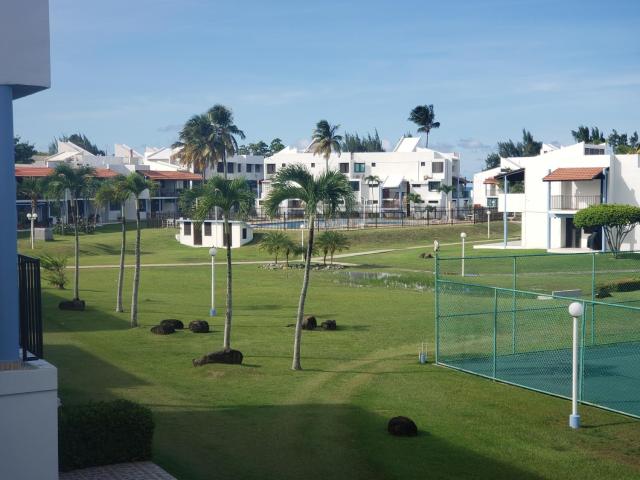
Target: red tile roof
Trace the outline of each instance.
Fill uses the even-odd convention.
[[[558,168],[542,179],[544,181],[579,181],[592,180],[600,177],[603,171],[603,167],[582,167],[578,168]]]
[[[138,171],[144,176],[152,180],[188,180],[197,181],[202,180],[202,176],[194,173],[182,171],[165,171],[147,170],[145,171]]]
[[[95,177],[98,178],[112,178],[118,176],[118,173],[112,170],[100,168],[96,168],[98,169],[95,169],[96,174]]]
[[[19,165],[15,165],[15,177],[45,177],[53,173],[54,169],[49,167],[43,167]],[[95,178],[112,178],[118,175],[115,171],[103,168],[99,168],[95,169]]]
[[[490,184],[488,185],[494,184],[498,184],[498,182],[494,177],[490,177],[486,179],[485,179],[483,183],[484,184]]]

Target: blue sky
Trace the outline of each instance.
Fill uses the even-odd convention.
[[[405,132],[416,128],[406,119],[413,106],[432,102],[442,126],[429,138],[431,147],[463,154],[463,171],[468,174],[480,168],[483,159],[499,139],[519,138],[524,126],[539,140],[570,143],[570,130],[581,124],[596,125],[608,132],[640,130],[640,0],[614,0],[607,2],[562,0],[336,1],[98,0],[51,0],[52,89],[15,103],[16,133],[44,150],[54,136],[82,131],[103,148],[112,152],[115,141],[143,149],[145,145],[160,146],[175,142],[179,128],[189,116],[220,102],[231,107],[249,142],[280,137],[287,144],[299,144],[309,138],[316,121],[325,118],[350,132],[378,131],[391,145]]]

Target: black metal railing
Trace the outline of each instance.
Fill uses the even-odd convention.
[[[582,196],[568,195],[551,195],[551,209],[560,210],[579,210],[593,205],[597,205],[601,203],[601,199],[599,195]]]
[[[39,259],[18,254],[19,295],[20,331],[20,346],[22,350],[22,357],[23,361],[32,360],[38,358],[43,358],[43,330],[41,296],[40,263]]]

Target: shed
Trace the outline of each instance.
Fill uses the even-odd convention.
[[[226,248],[223,233],[223,220],[205,220],[201,222],[190,219],[181,219],[178,220],[179,228],[179,233],[175,237],[181,244],[196,247],[207,247]],[[231,231],[231,248],[237,248],[250,242],[253,240],[253,227],[245,222],[239,221],[230,221]]]

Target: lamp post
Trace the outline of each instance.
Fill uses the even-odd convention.
[[[305,224],[303,221],[300,226],[301,234],[301,259],[304,263],[305,258],[304,249],[304,236]]]
[[[38,217],[38,214],[29,212],[28,214],[27,212],[27,219],[30,220],[30,231],[31,249],[34,249],[34,224]]]
[[[462,249],[461,270],[461,276],[464,277],[465,275],[465,242],[466,236],[467,236],[465,232],[461,232],[460,236],[462,241]]]
[[[216,316],[217,312],[215,306],[215,259],[217,252],[217,248],[213,247],[209,249],[209,253],[211,257],[211,302],[210,315],[211,317]]]
[[[491,212],[488,208],[486,212],[487,216],[487,237],[489,240],[490,236],[490,226],[491,216]]]
[[[569,424],[571,428],[576,429],[580,427],[580,416],[578,413],[578,394],[579,372],[578,363],[579,359],[578,354],[578,320],[583,316],[584,308],[583,304],[579,302],[572,302],[568,309],[570,314],[573,318],[573,334],[572,357],[572,412],[569,419]]]

